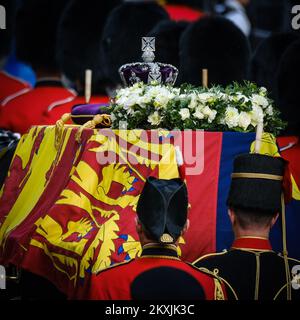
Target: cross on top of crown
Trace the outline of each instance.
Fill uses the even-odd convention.
[[[155,49],[155,37],[143,37],[142,40],[142,49],[143,53],[142,57],[145,63],[146,62],[153,62],[155,57],[155,53],[154,55]]]

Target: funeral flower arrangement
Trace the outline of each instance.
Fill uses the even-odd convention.
[[[257,87],[254,83],[246,82],[242,85],[235,83],[224,88],[219,86],[214,86],[210,88],[196,87],[188,85],[183,85],[179,88],[175,88],[171,86],[156,83],[146,84],[139,82],[130,87],[120,89],[110,106],[113,128],[142,129],[153,129],[162,128],[171,130],[174,129],[203,129],[209,131],[227,131],[250,132],[255,131],[258,123],[263,122],[265,131],[278,135],[281,130],[285,127],[285,123],[280,119],[280,113],[273,104],[272,100],[268,98],[266,89]]]

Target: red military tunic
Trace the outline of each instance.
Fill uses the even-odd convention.
[[[71,112],[72,107],[76,105],[85,104],[85,97],[81,96],[78,96],[73,100],[68,103],[49,106],[51,107],[45,112],[44,111],[43,117],[41,120],[41,124],[44,125],[52,125],[56,123],[56,121],[60,120],[62,116],[63,115]],[[89,103],[92,104],[108,104],[109,102],[109,97],[105,96],[92,96]]]
[[[34,125],[40,125],[45,112],[55,106],[62,105],[73,101],[76,96],[75,92],[64,87],[60,81],[52,80],[39,80],[36,84],[34,89],[19,95],[11,99],[5,99],[0,106],[0,128],[6,129],[23,134],[27,132],[30,127]]]
[[[89,299],[112,300],[122,300],[177,299],[185,300],[197,299],[195,300],[203,299],[212,300],[225,298],[224,288],[221,282],[209,274],[201,272],[194,267],[182,261],[178,257],[175,246],[162,246],[158,244],[149,244],[144,247],[141,257],[105,270],[96,275],[92,275],[88,297]]]
[[[24,92],[28,91],[31,87],[30,84],[20,79],[9,74],[4,71],[0,71],[0,102],[2,101],[9,96],[16,94],[20,92]]]
[[[178,21],[184,20],[185,21],[193,22],[204,16],[204,13],[199,10],[191,8],[191,7],[183,5],[176,5],[166,4],[165,9],[168,13],[171,19],[171,20]]]

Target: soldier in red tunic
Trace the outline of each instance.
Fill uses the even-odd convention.
[[[20,9],[17,14],[16,37],[16,54],[19,59],[31,65],[36,74],[37,82],[33,89],[10,97],[2,101],[0,109],[0,128],[8,129],[15,132],[24,133],[33,125],[38,125],[44,112],[56,105],[60,105],[71,101],[77,94],[64,86],[61,80],[61,74],[56,59],[56,34],[58,22],[61,14],[68,0],[26,0]]]
[[[13,28],[15,17],[16,0],[6,0],[5,1],[1,1],[1,5],[5,8],[6,18],[6,29],[0,30],[0,92],[0,102],[6,97],[21,91],[26,90],[31,86],[24,81],[9,74],[3,70],[2,70],[6,62],[6,57],[10,54],[11,50],[11,46],[13,37]]]
[[[226,299],[223,285],[212,273],[200,271],[194,267],[180,260],[177,251],[177,242],[179,237],[183,235],[188,226],[187,214],[188,208],[188,202],[186,185],[179,179],[165,180],[149,177],[146,182],[137,206],[137,231],[143,248],[141,257],[111,267],[91,277],[88,299],[119,300],[179,299],[183,300],[192,299],[198,300],[203,299]]]
[[[66,113],[70,113],[73,105],[81,105],[86,103],[84,90],[85,86],[85,71],[88,69],[92,70],[92,82],[91,87],[92,95],[88,104],[109,104],[109,98],[105,89],[105,83],[103,75],[103,68],[100,58],[100,46],[103,27],[110,12],[114,6],[120,3],[120,0],[94,2],[92,6],[87,6],[85,0],[73,0],[67,7],[61,19],[58,30],[57,51],[58,61],[64,76],[68,83],[77,91],[78,95],[76,99],[66,104],[56,105],[51,106],[44,115],[42,120],[42,124],[54,124]],[[98,18],[100,13],[101,19]]]

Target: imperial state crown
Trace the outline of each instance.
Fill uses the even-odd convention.
[[[126,64],[120,67],[119,72],[121,78],[125,86],[131,86],[138,82],[143,82],[149,84],[153,81],[164,84],[174,85],[176,81],[178,74],[178,70],[175,66],[158,62],[154,62],[155,56],[155,37],[142,37],[142,48],[143,54],[142,56],[143,62],[137,62]]]

